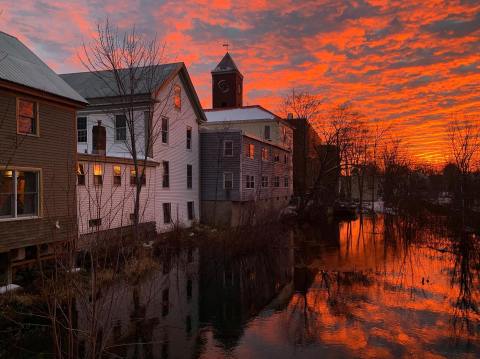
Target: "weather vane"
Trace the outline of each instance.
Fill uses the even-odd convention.
[[[229,46],[228,42],[227,42],[222,45],[225,49],[226,48],[227,53],[228,51]]]

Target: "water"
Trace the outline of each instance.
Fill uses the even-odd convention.
[[[272,244],[266,248],[227,252],[219,246],[197,248],[173,256],[137,283],[119,281],[102,291],[97,299],[96,321],[92,321],[91,298],[78,298],[75,305],[79,341],[76,349],[80,357],[89,354],[88,333],[92,333],[92,323],[96,323],[97,342],[104,357],[157,358],[333,358],[359,357],[392,358],[404,357],[429,358],[452,357],[478,357],[480,353],[479,277],[480,265],[478,238],[468,234],[458,235],[441,220],[409,221],[389,217],[345,222],[331,222],[289,231],[271,239]],[[9,352],[28,356],[26,351],[17,350]],[[36,342],[35,351],[42,350]],[[28,347],[28,340],[21,343]]]

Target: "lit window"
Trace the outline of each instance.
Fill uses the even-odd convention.
[[[5,171],[0,171],[0,218],[31,216],[37,216],[39,209],[39,172],[33,171],[3,170]]]
[[[223,175],[223,183],[224,189],[232,189],[233,187],[233,173],[229,172],[225,172]]]
[[[225,140],[223,144],[224,154],[224,156],[228,157],[232,157],[233,155],[233,141],[229,140]]]
[[[85,174],[84,165],[80,163],[77,163],[77,184],[80,185],[85,185]]]
[[[186,135],[186,147],[187,149],[191,149],[192,135],[192,128],[188,126],[187,128]]]
[[[194,203],[193,201],[189,201],[188,203],[187,201],[187,210],[188,220],[194,220],[195,217],[194,212]]]
[[[268,176],[262,176],[262,187],[268,187]]]
[[[85,117],[78,117],[77,120],[77,142],[79,143],[83,143],[87,142],[87,118]]]
[[[168,142],[168,128],[169,126],[167,117],[162,117],[161,130],[162,139],[162,143],[167,144]]]
[[[180,110],[181,108],[181,88],[179,85],[175,85],[174,90],[174,102],[175,108]]]
[[[268,161],[269,158],[268,153],[268,148],[264,147],[262,149],[262,160],[267,161]]]
[[[171,204],[169,203],[163,203],[163,209],[164,223],[167,224],[172,222],[171,217]]]
[[[18,133],[23,134],[37,135],[37,104],[36,102],[19,99],[18,102],[18,110],[17,127]]]
[[[190,189],[192,188],[193,180],[193,174],[192,165],[187,165],[187,188]]]
[[[115,141],[125,141],[126,139],[127,130],[126,117],[123,115],[117,115],[115,118]]]
[[[162,187],[165,188],[169,188],[169,162],[167,161],[163,161],[163,170],[162,183]]]
[[[117,165],[114,165],[113,168],[113,184],[116,186],[120,186],[121,184],[121,166]]]
[[[246,144],[245,149],[245,153],[246,157],[251,158],[249,159],[254,159],[254,156],[255,148],[254,144]]]
[[[255,177],[252,175],[246,175],[246,188],[249,189],[254,189],[255,187]]]
[[[94,174],[93,180],[94,178],[94,185],[102,185],[103,183],[103,169],[102,165],[98,164],[94,164],[93,167],[94,171],[93,176]]]
[[[264,137],[266,140],[270,140],[271,139],[270,126],[266,125],[264,128]]]
[[[137,178],[135,169],[136,168],[132,167],[130,169],[130,185],[135,186],[137,182]],[[143,168],[140,168],[140,181],[142,186],[144,186],[146,183],[146,176],[145,172]]]

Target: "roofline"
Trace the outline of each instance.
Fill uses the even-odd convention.
[[[287,152],[292,152],[292,149],[289,149],[273,142],[268,140],[263,139],[249,134],[243,130],[238,128],[228,129],[216,129],[206,128],[202,128],[198,131],[201,133],[239,133],[241,136],[249,138],[270,146],[275,147]]]
[[[14,82],[3,79],[0,78],[0,88],[2,88],[13,91],[22,92],[32,96],[40,97],[54,102],[57,102],[68,105],[78,108],[82,108],[88,105],[88,101],[84,102],[72,99],[72,98],[62,96],[46,91],[32,87],[23,85],[16,82]]]

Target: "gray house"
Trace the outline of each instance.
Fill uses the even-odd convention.
[[[202,129],[200,133],[200,160],[202,164],[200,173],[201,193],[202,221],[208,224],[236,226],[242,224],[250,224],[266,218],[271,218],[287,205],[293,193],[293,185],[291,179],[292,162],[291,151],[272,142],[257,138],[238,129]]]

